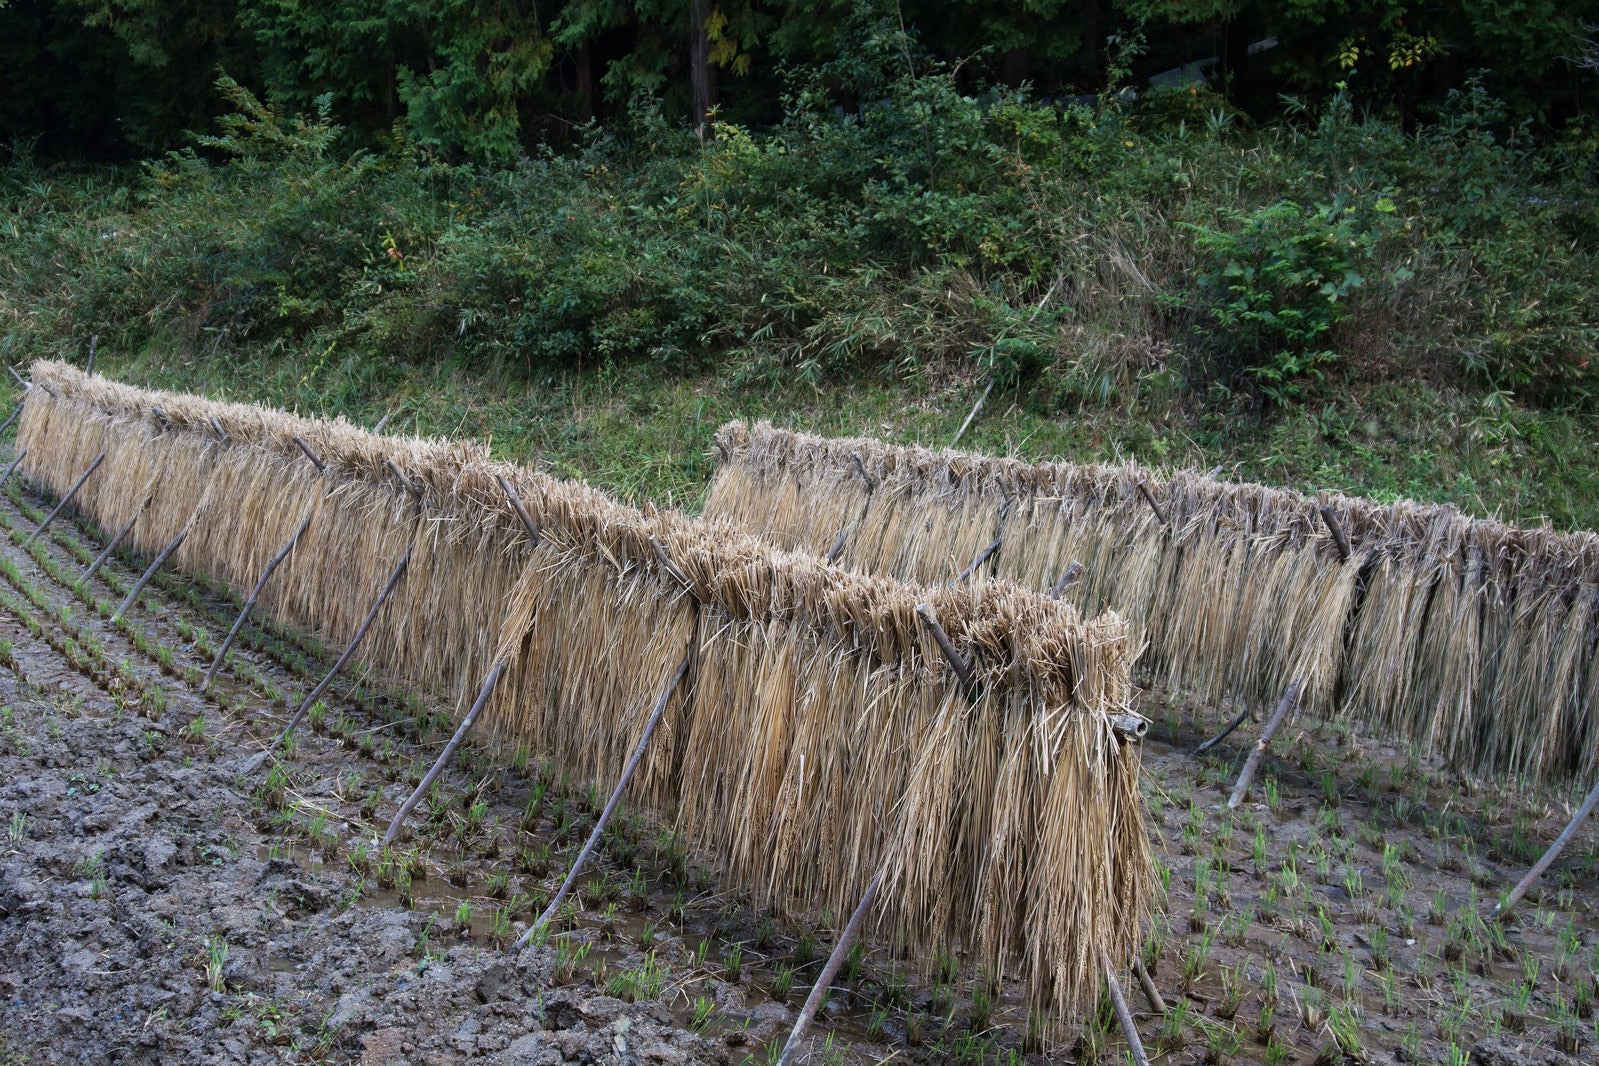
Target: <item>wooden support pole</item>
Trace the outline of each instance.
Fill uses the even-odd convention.
[[[189,526],[185,526],[177,535],[155,558],[130,590],[125,599],[110,619],[114,625],[134,603],[137,597],[159,569],[181,545],[189,531]]]
[[[587,860],[600,841],[604,829],[619,803],[625,789],[641,762],[649,743],[663,715],[670,698],[687,673],[694,651],[692,644],[668,682],[649,718],[634,750],[623,770],[619,780],[586,843],[574,861],[561,887],[542,914],[515,944],[516,949],[526,946],[539,930],[547,926],[557,914],[560,906],[575,884]]]
[[[1051,599],[1058,599],[1081,578],[1086,569],[1081,562],[1074,560],[1069,565],[1060,578],[1052,588],[1049,594]]]
[[[1136,1025],[1107,953],[1101,944],[1098,949],[1103,972],[1114,1009],[1136,1066],[1149,1066],[1149,1061],[1137,1030]]]
[[[956,447],[964,436],[967,430],[975,420],[985,404],[995,385],[995,379],[991,376],[983,393],[978,399],[950,444],[951,449]]]
[[[652,534],[647,539],[666,573],[680,584],[689,595],[698,601],[693,584],[688,577],[670,558],[666,552],[664,547]]]
[[[974,702],[980,697],[972,665],[958,653],[947,634],[937,620],[929,603],[920,603],[915,608],[917,616],[929,630],[940,649],[954,670],[967,697]]]
[[[371,432],[375,435],[380,435],[386,424],[390,419],[392,412],[385,412],[373,428]]]
[[[1003,541],[1003,532],[994,538],[968,565],[954,580],[951,584],[958,584],[962,582],[993,555],[1000,547]]]
[[[277,739],[279,745],[298,724],[313,704],[329,687],[338,673],[353,655],[363,640],[384,605],[389,599],[407,568],[414,548],[409,548],[394,569],[372,607],[347,647],[322,680],[306,697]]]
[[[98,334],[93,334],[91,338],[84,372],[86,377],[92,377],[94,373],[95,358],[98,339]]]
[[[792,1066],[800,1052],[801,1046],[838,972],[841,968],[859,934],[866,917],[875,902],[883,874],[879,871],[872,879],[811,990],[779,1058],[777,1066]]]
[[[495,663],[470,709],[432,767],[397,812],[383,839],[383,846],[391,844],[406,819],[416,807],[470,731],[507,666],[504,660]]]
[[[11,414],[0,427],[0,435],[4,434],[22,413],[26,401],[25,397],[18,404]]]
[[[22,543],[24,550],[44,532],[67,505],[91,475],[99,468],[107,454],[102,450],[95,458],[87,469],[83,472],[41,523]]]
[[[1599,783],[1596,783],[1564,830],[1545,853],[1503,900],[1496,904],[1488,920],[1500,920],[1520,901],[1536,880],[1544,874],[1578,831],[1582,824],[1599,804]]]
[[[825,557],[825,563],[834,564],[842,553],[847,542],[848,536],[852,527],[847,524],[840,532],[834,544]]]
[[[1341,562],[1347,562],[1351,554],[1349,542],[1336,514],[1331,506],[1324,504],[1319,507],[1319,513],[1332,536]]]
[[[1192,752],[1193,756],[1202,754],[1222,741],[1248,717],[1252,709],[1247,706],[1237,714],[1225,728],[1220,731],[1217,735],[1195,747]]]
[[[208,419],[210,426],[217,435],[220,441],[225,444],[231,442],[231,438],[216,416],[213,414]]]
[[[538,525],[531,518],[518,494],[502,474],[496,474],[496,479],[502,490],[507,496],[516,514],[523,525],[531,540],[531,547],[537,547],[541,541],[541,531]]]
[[[207,691],[228,651],[244,624],[269,578],[278,566],[287,558],[309,526],[312,517],[309,513],[283,548],[268,561],[258,581],[253,588],[215,657],[199,688],[202,694]]]
[[[6,368],[16,381],[18,385],[26,391],[31,387],[30,383],[25,380],[18,372],[13,365],[8,364]]]
[[[137,520],[153,501],[153,495],[146,497],[144,501],[118,532],[113,536],[106,546],[80,577],[80,581],[87,582],[110,556],[118,545],[130,532]]]
[[[1140,984],[1153,1010],[1160,1014],[1164,1015],[1167,1009],[1167,1005],[1151,975],[1141,959],[1135,959],[1133,965],[1133,972]]]
[[[326,468],[323,462],[312,450],[300,436],[296,435],[292,437],[294,442],[317,469],[322,474],[326,475]]]
[[[850,457],[855,471],[867,485],[869,495],[875,492],[876,483],[867,472],[860,458],[858,453],[852,453]]]
[[[1282,723],[1297,704],[1302,690],[1302,681],[1296,678],[1290,684],[1247,758],[1227,805],[1229,810],[1236,809],[1242,802],[1247,792],[1250,781],[1273,736]]]
[[[1140,482],[1137,487],[1139,492],[1162,525],[1169,525],[1169,519],[1157,501],[1146,483]]]
[[[13,460],[6,468],[3,474],[0,474],[0,488],[3,488],[3,486],[20,463],[27,456],[27,450],[24,450],[16,456]]]

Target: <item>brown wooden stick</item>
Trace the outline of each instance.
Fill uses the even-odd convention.
[[[1347,537],[1335,512],[1329,505],[1324,504],[1319,507],[1319,513],[1334,540],[1341,562],[1347,562],[1350,556],[1350,547]]]
[[[1050,598],[1057,599],[1062,595],[1079,580],[1086,569],[1081,562],[1073,560],[1050,591]]]
[[[3,486],[20,463],[27,455],[27,450],[22,450],[6,468],[3,474],[0,474],[0,488],[3,488]]]
[[[177,535],[156,557],[130,590],[125,599],[110,619],[114,625],[134,603],[137,597],[159,569],[181,545],[189,531],[189,526],[185,526]]]
[[[1227,805],[1229,810],[1236,809],[1242,802],[1247,792],[1250,781],[1274,734],[1298,702],[1302,688],[1302,681],[1296,678],[1291,683],[1247,758]]]
[[[1510,911],[1530,889],[1535,881],[1544,874],[1578,831],[1582,824],[1599,804],[1599,783],[1596,783],[1564,830],[1545,853],[1503,900],[1496,904],[1488,920],[1498,920]]]
[[[13,365],[8,364],[6,368],[19,385],[26,391],[31,387],[30,383],[23,378],[18,372]]]
[[[1252,708],[1246,706],[1231,722],[1215,736],[1194,748],[1191,754],[1199,756],[1223,740],[1245,720],[1251,712]]]
[[[689,594],[697,600],[692,582],[688,577],[670,558],[666,552],[664,546],[652,535],[647,538],[649,543],[667,574],[680,584]]]
[[[87,582],[110,556],[118,545],[130,532],[137,520],[150,505],[153,500],[153,495],[146,497],[144,501],[124,525],[111,539],[106,546],[80,577],[80,581]]]
[[[295,434],[292,438],[294,442],[317,469],[322,474],[326,475],[326,468],[323,462],[299,436]]]
[[[972,666],[967,660],[958,653],[947,634],[937,620],[930,604],[922,603],[915,606],[916,614],[929,630],[940,649],[953,668],[968,699],[975,701],[979,695],[978,689]]]
[[[220,441],[225,444],[231,442],[231,438],[217,417],[213,414],[208,419],[210,426],[217,435]]]
[[[1148,970],[1141,959],[1135,959],[1132,968],[1135,976],[1139,982],[1153,1010],[1160,1014],[1164,1015],[1167,1009],[1167,1005],[1165,1001]]]
[[[840,532],[834,544],[825,557],[825,563],[834,564],[843,551],[852,527],[846,525]]]
[[[692,646],[685,654],[667,684],[649,718],[634,750],[623,770],[619,780],[586,843],[574,861],[562,885],[543,913],[517,941],[515,947],[519,949],[527,945],[539,930],[547,926],[555,918],[561,904],[570,892],[590,855],[600,841],[604,829],[619,803],[625,789],[641,762],[651,738],[663,716],[666,707],[673,693],[688,671],[694,650]]]
[[[330,669],[325,677],[306,697],[276,741],[279,745],[298,724],[313,704],[329,687],[340,670],[354,654],[408,567],[413,548],[409,548],[394,569],[372,607],[343,653]]]
[[[94,458],[90,465],[78,478],[62,497],[57,504],[36,529],[20,545],[25,549],[44,532],[67,505],[91,475],[99,468],[107,453],[103,451]]]
[[[801,1045],[830,989],[832,982],[846,959],[877,896],[883,874],[879,872],[873,877],[816,981],[790,1034],[776,1066],[791,1066],[800,1052]]]
[[[860,477],[866,482],[868,489],[868,495],[875,493],[876,483],[867,472],[862,461],[857,453],[852,453],[850,457],[855,470]]]
[[[1139,491],[1162,525],[1169,525],[1169,521],[1167,516],[1148,487],[1146,483],[1141,482],[1137,485]]]
[[[383,839],[383,846],[391,844],[406,819],[412,812],[468,734],[505,669],[506,663],[501,659],[494,664],[471,708],[448,743],[423,779],[397,812]]]
[[[310,524],[312,517],[309,513],[284,547],[267,563],[262,574],[250,593],[233,625],[219,649],[199,689],[202,694],[206,692],[224,659],[227,652],[238,635],[270,576],[292,551]]]
[[[16,420],[21,414],[25,404],[25,397],[16,407],[12,413],[0,427],[0,434],[3,434]]]
[[[541,530],[533,521],[519,496],[503,475],[497,474],[496,479],[502,490],[506,494],[512,505],[513,509],[522,523],[531,540],[531,547],[537,547],[541,540]]]
[[[94,367],[98,338],[98,334],[93,334],[91,338],[84,372],[86,377],[92,377],[94,374]]]
[[[1003,532],[994,538],[950,584],[958,584],[962,582],[972,573],[992,556],[1001,546],[1003,539]]]
[[[1107,953],[1102,945],[1098,948],[1102,970],[1114,1009],[1136,1066],[1149,1066],[1149,1060],[1143,1046],[1130,1009],[1124,996]]]

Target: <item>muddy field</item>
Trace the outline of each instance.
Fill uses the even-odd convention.
[[[831,915],[769,916],[718,890],[718,877],[643,811],[624,815],[549,938],[518,952],[513,945],[553,893],[604,801],[596,783],[571,781],[533,752],[462,751],[392,850],[378,844],[391,818],[449,736],[447,710],[358,676],[340,681],[287,748],[273,744],[286,719],[334,657],[309,637],[252,621],[208,692],[199,684],[238,608],[227,592],[177,574],[159,577],[120,624],[109,622],[145,560],[113,559],[87,585],[76,580],[105,541],[68,517],[24,548],[47,503],[11,482],[0,509],[0,1015],[0,1062],[241,1062],[770,1063],[830,946]],[[1146,788],[1168,900],[1145,951],[1166,1010],[1126,982],[1152,1060],[1170,1063],[1575,1063],[1599,1060],[1594,1004],[1599,954],[1599,837],[1589,826],[1538,890],[1502,925],[1479,918],[1564,826],[1578,793],[1536,793],[1464,781],[1425,759],[1330,725],[1303,722],[1284,731],[1246,806],[1229,815],[1224,803],[1255,724],[1200,760],[1185,753],[1229,712],[1145,694],[1142,708],[1158,726],[1146,752]],[[1040,1047],[1011,996],[949,957],[935,982],[917,982],[880,946],[852,957],[816,1031],[808,1062],[1124,1062],[1125,1043],[1103,1008],[1069,1045]]]

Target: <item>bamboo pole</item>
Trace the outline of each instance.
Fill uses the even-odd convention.
[[[16,420],[21,414],[25,404],[25,398],[18,403],[12,413],[0,427],[0,434],[3,434]]]
[[[1237,714],[1217,735],[1195,747],[1191,753],[1199,756],[1223,740],[1245,720],[1251,712],[1252,708],[1247,706]]]
[[[405,820],[412,812],[468,734],[504,671],[506,664],[503,659],[495,663],[472,706],[453,736],[423,779],[397,812],[383,839],[383,845],[388,846],[398,833]]]
[[[186,525],[177,535],[156,557],[130,590],[125,599],[110,619],[114,625],[133,604],[137,597],[159,569],[177,549],[182,544],[191,527]]]
[[[389,599],[407,568],[414,548],[409,548],[394,569],[372,607],[347,647],[322,680],[305,698],[300,706],[278,737],[277,744],[281,743],[298,724],[312,705],[329,687],[340,670],[354,654],[384,605]]]
[[[1326,525],[1333,538],[1341,562],[1347,562],[1351,554],[1349,542],[1336,514],[1331,506],[1324,504],[1319,507],[1318,512]]]
[[[1141,959],[1134,959],[1133,970],[1135,976],[1140,983],[1147,998],[1153,1010],[1160,1014],[1164,1015],[1167,1009],[1167,1005],[1147,968]]]
[[[813,987],[778,1060],[777,1066],[791,1066],[800,1051],[800,1047],[836,976],[859,934],[866,916],[875,902],[883,874],[879,872],[874,875]]]
[[[1149,1060],[1143,1046],[1134,1020],[1107,953],[1101,944],[1098,949],[1102,969],[1114,1009],[1136,1066],[1149,1066]]]
[[[1302,689],[1302,681],[1296,678],[1291,683],[1247,758],[1227,805],[1229,810],[1236,809],[1242,802],[1247,792],[1250,781],[1273,736],[1292,709],[1297,705]]]
[[[1062,595],[1079,580],[1086,569],[1080,561],[1073,560],[1050,591],[1050,599],[1058,599]]]
[[[20,463],[27,455],[27,450],[24,450],[17,455],[0,476],[0,488],[3,488],[3,486]]]
[[[995,385],[995,379],[991,376],[983,393],[978,399],[950,444],[951,449],[956,447],[964,436],[967,430],[975,420],[985,404]]]
[[[1003,541],[1003,532],[994,538],[987,546],[978,553],[968,565],[950,584],[958,584],[962,582],[993,555],[1000,547]]]
[[[963,690],[969,699],[975,702],[979,696],[978,688],[971,664],[957,651],[947,634],[935,618],[931,604],[921,603],[916,606],[915,611],[921,621],[929,630],[940,649],[954,670]]]
[[[309,513],[284,547],[267,563],[258,581],[253,588],[215,657],[199,688],[200,693],[205,693],[222,663],[227,652],[238,635],[270,576],[292,551],[309,526],[312,517]]]
[[[560,889],[541,915],[517,941],[515,947],[521,949],[555,917],[561,904],[574,886],[588,858],[600,840],[604,829],[618,804],[626,787],[637,768],[660,721],[671,696],[688,671],[694,649],[692,643],[663,691],[621,776],[586,843],[574,861]]]
[[[95,458],[90,465],[78,478],[62,497],[40,525],[20,545],[25,549],[44,532],[67,505],[87,480],[99,467],[107,456],[103,450]]]
[[[1599,804],[1599,783],[1596,783],[1564,830],[1545,853],[1503,900],[1496,904],[1489,917],[1489,921],[1501,919],[1520,901],[1536,880],[1544,874],[1578,831],[1582,824]]]
[[[512,505],[514,511],[522,523],[531,540],[530,547],[537,547],[541,541],[541,531],[531,518],[518,494],[502,474],[496,474],[496,479],[501,489],[507,496]]]
[[[118,545],[129,533],[138,519],[150,505],[153,500],[153,494],[146,497],[141,505],[115,535],[111,539],[103,550],[93,561],[80,578],[80,581],[87,582],[110,556]]]

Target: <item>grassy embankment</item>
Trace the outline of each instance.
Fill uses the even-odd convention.
[[[384,156],[342,153],[330,120],[288,120],[239,93],[235,118],[199,150],[130,170],[81,174],[42,169],[17,156],[0,175],[0,358],[16,364],[41,354],[81,360],[94,333],[103,370],[128,381],[264,402],[422,433],[491,437],[499,455],[542,460],[630,497],[695,505],[709,469],[709,434],[729,416],[759,416],[815,431],[947,444],[990,379],[997,386],[962,446],[1025,457],[1227,466],[1233,478],[1451,503],[1518,522],[1599,528],[1599,365],[1594,365],[1597,252],[1591,153],[1527,146],[1481,96],[1467,94],[1415,132],[1357,114],[1342,100],[1259,127],[1202,93],[1063,111],[1012,99],[968,100],[934,75],[890,81],[864,123],[844,123],[800,82],[786,123],[763,136],[724,126],[706,147],[644,112],[575,151],[493,174],[400,148]]]

